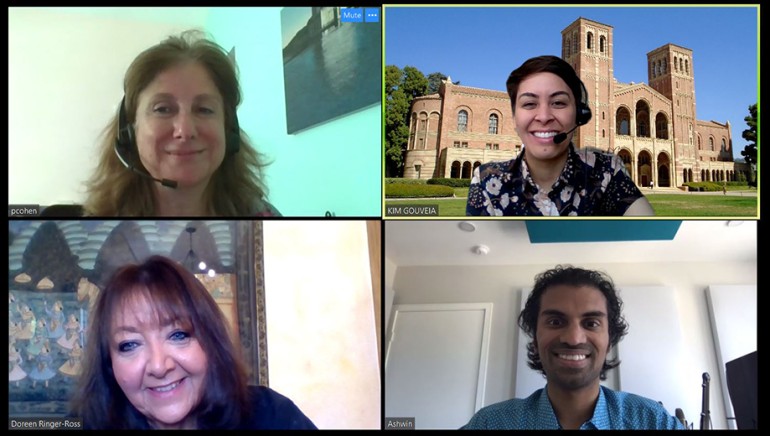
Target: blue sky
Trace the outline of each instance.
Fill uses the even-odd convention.
[[[647,53],[667,43],[672,43],[693,50],[693,70],[695,75],[696,111],[698,120],[731,121],[734,155],[737,159],[747,143],[740,134],[748,127],[743,118],[749,115],[748,106],[758,101],[758,70],[757,7],[589,7],[505,7],[385,7],[383,13],[385,29],[385,65],[414,66],[424,73],[441,72],[464,85],[503,91],[509,73],[530,57],[546,54],[561,55],[561,31],[578,18],[582,17],[612,26],[614,42],[614,75],[619,82],[647,82]]]

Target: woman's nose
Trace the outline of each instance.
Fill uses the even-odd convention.
[[[195,120],[193,114],[186,111],[181,111],[175,116],[174,136],[176,139],[187,140],[194,139],[197,135]]]
[[[165,376],[165,374],[174,369],[174,365],[175,365],[173,357],[161,346],[150,346],[150,354],[146,369],[148,373],[156,377],[161,378]]]
[[[537,109],[535,115],[536,120],[541,122],[545,122],[549,121],[553,118],[553,114],[551,108],[549,104],[540,104]]]

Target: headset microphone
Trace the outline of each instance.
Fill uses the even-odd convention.
[[[114,143],[114,149],[117,156],[120,161],[126,168],[143,177],[148,178],[159,183],[164,186],[175,189],[178,184],[176,181],[165,179],[158,179],[146,172],[136,168],[125,155],[130,154],[131,150],[135,150],[136,146],[134,138],[134,132],[132,127],[127,121],[125,106],[125,95],[120,104],[118,115],[118,135]]]
[[[553,141],[556,145],[562,142],[567,138],[568,134],[572,132],[577,129],[580,125],[577,125],[567,132],[563,132],[558,134],[553,137]]]
[[[171,188],[176,188],[179,182],[167,179],[158,179],[152,176],[148,173],[142,171],[129,164],[120,152],[120,148],[117,143],[114,148],[116,154],[119,159],[124,166],[130,170],[143,177],[148,178],[154,181],[158,182],[162,185]]]
[[[579,127],[588,123],[592,117],[592,113],[588,103],[588,93],[584,83],[578,79],[581,90],[581,95],[580,100],[577,104],[576,122],[576,126],[569,131],[557,134],[553,137],[553,141],[556,145],[562,142],[567,138],[567,136]]]

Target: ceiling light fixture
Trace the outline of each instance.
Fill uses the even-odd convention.
[[[458,223],[458,227],[462,230],[468,232],[473,232],[476,230],[476,226],[473,223],[465,221],[462,221]]]
[[[474,247],[473,248],[473,252],[478,255],[486,255],[488,254],[490,250],[488,246],[484,245],[478,245]]]

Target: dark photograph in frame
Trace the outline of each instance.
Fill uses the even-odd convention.
[[[314,126],[380,103],[382,99],[382,47],[381,24],[379,19],[375,22],[347,22],[342,20],[342,7],[285,7],[281,12],[282,52],[283,57],[287,128],[287,134],[293,134]]]
[[[158,220],[116,221],[9,221],[9,417],[63,417],[69,413],[69,405],[81,367],[91,305],[114,271],[123,265],[140,262],[151,255],[160,254],[176,260],[196,276],[211,294],[228,320],[235,344],[240,347],[249,370],[249,384],[268,386],[262,231],[262,223],[258,221],[162,221]]]

